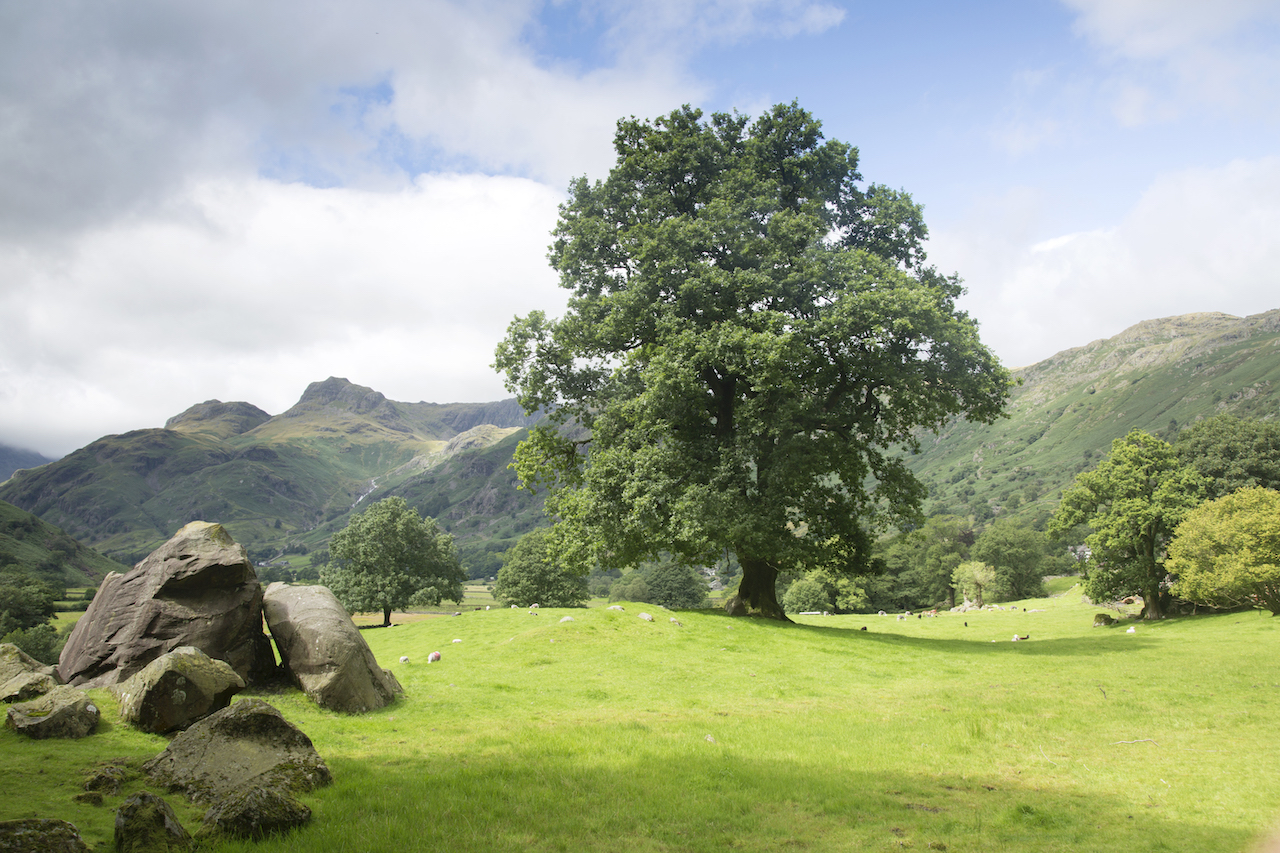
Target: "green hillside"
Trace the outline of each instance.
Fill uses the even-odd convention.
[[[57,586],[95,586],[110,571],[127,571],[128,567],[116,562],[81,544],[63,531],[43,521],[36,516],[4,501],[0,501],[0,566],[17,566],[31,576]]]
[[[1112,338],[1065,351],[1014,373],[1021,382],[1012,395],[1007,418],[989,426],[958,421],[938,435],[922,435],[922,451],[908,460],[910,468],[929,486],[928,512],[967,515],[978,521],[1006,512],[1034,519],[1051,513],[1062,490],[1079,471],[1092,467],[1116,439],[1136,427],[1172,440],[1180,428],[1223,411],[1243,417],[1275,418],[1280,412],[1280,309],[1242,318],[1212,312],[1145,321]]]
[[[23,472],[0,487],[0,497],[35,514],[123,562],[135,563],[191,520],[219,521],[259,560],[286,552],[300,554],[321,547],[363,500],[384,497],[389,489],[425,476],[429,482],[411,489],[432,515],[446,514],[466,531],[485,532],[488,522],[471,519],[473,511],[507,513],[511,502],[473,497],[496,472],[504,490],[511,486],[506,466],[513,444],[507,446],[504,459],[485,460],[451,470],[447,480],[436,481],[429,472],[459,454],[479,452],[507,438],[528,421],[514,401],[478,404],[396,403],[374,390],[335,378],[311,384],[295,406],[275,418],[247,403],[203,402],[170,419],[165,428],[145,429],[103,438],[37,470]],[[452,504],[470,501],[460,510]]]

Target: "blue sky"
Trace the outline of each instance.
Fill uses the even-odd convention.
[[[1035,0],[979,3],[828,0],[584,0],[580,2],[401,0],[197,4],[154,1],[53,0],[0,5],[0,443],[59,455],[109,433],[156,425],[203,399],[246,400],[278,414],[311,382],[337,374],[401,400],[466,401],[506,396],[488,364],[511,316],[564,306],[544,254],[569,178],[608,173],[613,125],[622,116],[654,117],[684,104],[756,115],[773,103],[796,100],[823,121],[827,135],[859,147],[864,178],[906,190],[926,207],[932,263],[966,279],[964,307],[980,321],[984,338],[1010,366],[1026,365],[1154,317],[1202,311],[1247,315],[1280,307],[1280,1],[1270,0]]]

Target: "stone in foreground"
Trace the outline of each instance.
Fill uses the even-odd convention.
[[[276,643],[282,663],[293,681],[310,699],[326,709],[347,713],[361,713],[383,707],[404,691],[393,674],[381,668],[347,612],[328,589],[322,586],[292,586],[282,583],[272,583],[264,594],[264,608],[267,625]]]
[[[211,659],[196,647],[185,646],[161,656],[125,681],[108,689],[120,700],[120,716],[127,722],[144,731],[162,734],[186,728],[197,720],[228,706],[233,696],[245,687],[243,679],[224,661]]]
[[[259,787],[298,793],[329,784],[332,779],[329,769],[304,733],[286,720],[274,707],[259,699],[250,698],[241,700],[192,725],[173,739],[163,753],[143,765],[143,771],[155,782],[172,791],[180,791],[193,801],[214,804],[236,793]]]
[[[62,685],[35,699],[10,706],[6,719],[6,726],[34,739],[65,738],[74,739],[84,737],[93,732],[101,714],[86,692],[73,687]]]
[[[267,638],[261,631],[261,587],[244,547],[234,542],[221,525],[193,521],[127,573],[109,573],[86,613],[80,618],[59,659],[58,674],[63,682],[86,687],[105,687],[124,681],[162,655],[182,646],[194,646],[210,657],[226,661],[246,683],[267,677],[274,663]]]

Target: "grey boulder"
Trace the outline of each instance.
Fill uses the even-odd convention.
[[[85,691],[69,686],[62,685],[35,699],[10,706],[6,719],[6,726],[35,739],[58,738],[81,738],[93,732],[100,717],[100,711],[92,702]]]
[[[175,536],[126,573],[110,573],[72,633],[60,657],[57,673],[65,683],[88,687],[104,687],[124,681],[157,658],[181,646],[194,646],[210,657],[226,661],[246,683],[267,677],[275,665],[268,641],[262,632],[261,587],[244,547],[236,543],[221,525],[198,521],[184,526]]]
[[[245,682],[226,662],[212,659],[194,646],[184,646],[157,658],[127,680],[108,688],[120,701],[120,716],[127,722],[144,731],[162,734],[187,727],[196,721],[229,705],[232,697],[245,687]]]
[[[273,582],[266,590],[263,605],[268,628],[276,644],[281,660],[291,679],[310,699],[326,709],[347,713],[360,713],[383,707],[404,691],[393,675],[380,667],[364,639],[345,610],[330,590],[322,586],[294,586]]]

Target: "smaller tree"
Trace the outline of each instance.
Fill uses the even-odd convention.
[[[390,625],[390,611],[411,605],[436,606],[444,599],[461,602],[465,577],[451,535],[440,530],[433,519],[424,519],[400,497],[390,497],[376,503],[352,518],[346,528],[333,536],[330,542],[331,562],[320,569],[320,580],[350,612],[383,612],[384,625]]]
[[[1280,423],[1239,417],[1224,413],[1195,424],[1179,433],[1174,448],[1180,460],[1205,478],[1205,497],[1219,498],[1247,486],[1260,486],[1273,489],[1280,488]]]
[[[1204,504],[1189,513],[1177,528],[1169,549],[1168,568],[1177,578],[1172,587],[1174,594],[1189,601],[1216,607],[1254,606],[1267,609],[1274,615],[1280,614],[1280,492],[1259,487],[1248,487]]]
[[[817,611],[829,611],[832,606],[832,601],[827,591],[821,583],[814,579],[808,577],[804,577],[791,584],[784,595],[782,603],[787,613],[795,613]]]
[[[984,592],[993,586],[996,580],[996,569],[980,561],[973,560],[964,562],[957,567],[953,574],[953,583],[966,599],[974,601],[978,606],[984,606]]]
[[[974,559],[992,566],[997,574],[993,585],[984,591],[994,602],[1037,597],[1044,594],[1043,579],[1044,575],[1043,566],[1047,540],[1044,534],[1010,520],[998,519],[979,535],[971,551]]]
[[[609,601],[624,601],[648,602],[650,593],[648,585],[643,576],[643,572],[637,569],[630,572],[613,582],[610,588],[609,595]]]
[[[649,591],[646,601],[669,608],[690,609],[702,607],[706,603],[708,587],[702,576],[692,567],[671,561],[664,561],[649,566],[643,570],[643,577]]]
[[[529,606],[536,603],[548,607],[582,607],[590,596],[586,578],[568,570],[553,561],[548,548],[549,529],[539,528],[525,535],[503,558],[503,566],[498,572],[493,595],[503,605]]]
[[[49,584],[32,577],[17,567],[6,567],[0,574],[0,635],[16,630],[32,628],[45,623],[55,614],[55,603],[61,594]]]
[[[1086,522],[1093,531],[1086,540],[1091,552],[1083,584],[1085,592],[1094,601],[1107,601],[1131,594],[1144,597],[1144,619],[1162,619],[1167,596],[1163,588],[1168,573],[1164,564],[1165,552],[1174,529],[1186,514],[1199,503],[1204,481],[1196,471],[1182,465],[1169,444],[1139,429],[1113,442],[1110,453],[1092,470],[1081,473],[1064,495],[1048,531],[1056,536]]]

